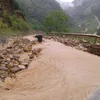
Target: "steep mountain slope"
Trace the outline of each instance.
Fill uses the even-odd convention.
[[[99,14],[100,10],[100,0],[75,0],[73,1],[74,7],[69,7],[71,8],[65,9],[65,10],[78,25],[81,25],[85,27],[86,28],[88,28],[88,32],[90,33],[94,33],[97,29],[98,25],[98,23],[95,18],[94,16],[100,20],[100,12]]]

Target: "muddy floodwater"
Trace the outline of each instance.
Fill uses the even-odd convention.
[[[98,89],[100,85],[100,57],[72,48],[64,45],[58,42],[57,42],[50,40],[46,40],[42,43],[40,43],[35,46],[32,47],[34,48],[38,48],[38,47],[43,49],[39,58],[32,61],[28,70],[25,70],[21,72],[17,73],[17,77],[18,78],[14,79],[13,83],[9,82],[6,84],[10,84],[12,88],[9,90],[5,90],[1,89],[0,92],[0,100],[87,100],[88,97],[92,95],[92,93]],[[32,37],[27,37],[30,39],[32,39]]]

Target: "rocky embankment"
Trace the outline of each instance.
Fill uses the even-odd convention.
[[[10,77],[14,78],[16,77],[16,73],[22,70],[27,69],[32,60],[36,57],[38,57],[41,51],[41,48],[36,49],[32,49],[33,46],[37,44],[37,41],[31,41],[25,38],[16,38],[18,39],[13,39],[9,41],[11,42],[9,46],[8,45],[5,49],[1,50],[0,51],[0,80],[5,81],[5,78]]]
[[[92,54],[94,54],[100,56],[100,44],[92,44],[86,41],[80,40],[74,40],[70,38],[57,36],[46,36],[46,38],[55,40],[56,41],[60,42],[68,46],[74,47],[75,48],[79,50],[80,50],[91,53]]]

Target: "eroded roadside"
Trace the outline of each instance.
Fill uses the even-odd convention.
[[[19,38],[16,38],[8,40],[8,44],[7,42],[6,46],[7,44],[6,48],[2,49],[1,47],[0,54],[0,79],[1,83],[6,81],[8,79],[6,79],[7,77],[12,78],[16,78],[16,73],[26,69],[28,68],[31,62],[39,56],[42,50],[43,49],[39,48],[33,49],[33,47],[39,43],[37,42],[39,41],[35,40],[35,38],[32,40],[29,39],[24,37],[25,38],[21,37],[17,37]],[[9,91],[9,88],[5,88],[8,89]]]

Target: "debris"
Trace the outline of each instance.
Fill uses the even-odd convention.
[[[36,49],[32,50],[32,45],[37,43],[35,41],[31,41],[27,39],[21,38],[16,38],[18,39],[14,39],[12,43],[12,44],[9,45],[6,49],[2,50],[0,50],[0,79],[3,81],[5,81],[5,78],[9,77],[7,76],[12,77],[16,77],[15,74],[20,71],[25,69],[28,68],[29,65],[34,57],[35,56],[37,57],[40,53],[42,49],[38,48],[40,49]],[[26,58],[22,59],[20,59],[23,54]]]

